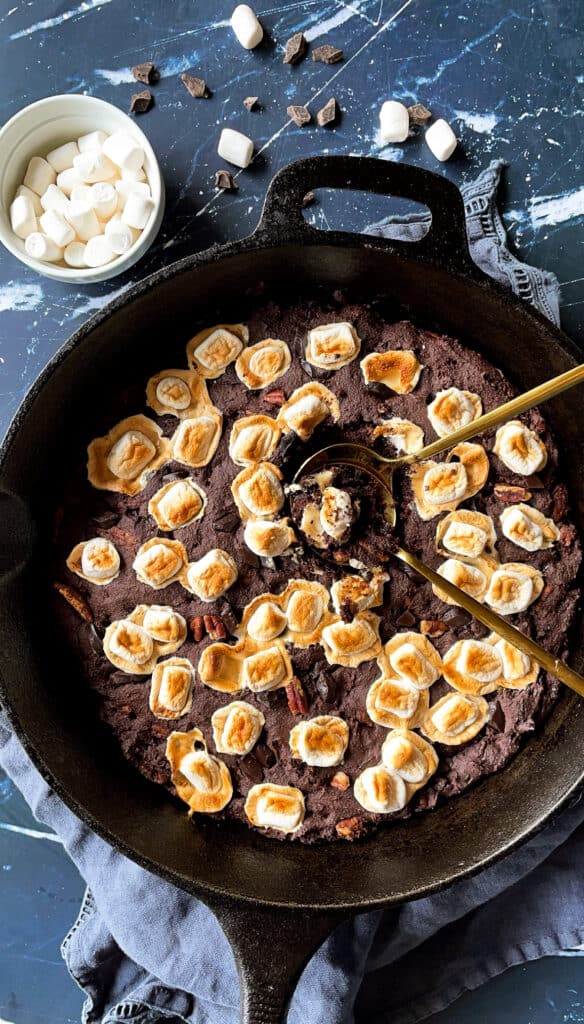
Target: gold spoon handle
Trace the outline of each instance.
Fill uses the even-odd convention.
[[[533,640],[522,633],[497,613],[478,602],[452,583],[424,564],[415,556],[400,547],[391,552],[400,560],[408,565],[433,585],[445,593],[477,620],[521,651],[539,665],[581,696],[584,696],[584,678],[545,650]]]
[[[467,425],[428,445],[417,452],[398,460],[403,464],[420,461],[431,458],[500,424],[516,416],[570,388],[584,381],[584,363],[545,382],[483,415]]]

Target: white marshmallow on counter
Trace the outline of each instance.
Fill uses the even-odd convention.
[[[77,139],[77,143],[78,151],[82,153],[94,150],[100,150],[107,137],[107,133],[97,130],[86,134]]]
[[[84,183],[93,183],[101,181],[105,181],[113,178],[116,172],[115,167],[105,154],[96,150],[90,150],[75,157],[73,166]]]
[[[143,167],[141,167],[135,171],[127,169],[121,169],[121,179],[126,182],[144,182],[147,180],[145,171]]]
[[[67,215],[67,219],[80,239],[85,242],[89,240],[102,232],[95,212],[91,206],[87,203],[71,201]]]
[[[87,184],[76,184],[71,191],[70,199],[75,202],[79,202],[92,206],[92,186]]]
[[[15,197],[10,207],[10,220],[12,229],[17,236],[22,239],[26,239],[32,233],[38,231],[37,219],[32,202],[26,195],[21,195]]]
[[[116,214],[105,224],[104,235],[113,251],[116,255],[123,255],[129,250],[139,235],[139,231],[122,222],[121,214]]]
[[[398,143],[406,140],[409,133],[409,116],[408,111],[404,104],[392,100],[384,102],[380,110],[379,116],[380,124],[380,136],[383,142],[388,143]]]
[[[448,160],[456,148],[457,144],[457,139],[450,125],[443,119],[439,119],[428,128],[425,134],[425,140],[434,156],[440,161],[444,161]]]
[[[72,241],[65,249],[63,253],[63,259],[68,266],[75,268],[82,268],[88,266],[85,262],[85,252],[86,244],[78,241]]]
[[[38,195],[25,185],[20,185],[16,191],[15,198],[21,196],[25,196],[31,201],[35,215],[38,217],[42,215],[43,209],[40,198]]]
[[[47,236],[37,231],[30,234],[25,241],[25,251],[31,257],[46,262],[55,262],[61,260],[63,255],[62,249],[51,239]]]
[[[116,212],[117,206],[118,195],[113,185],[107,182],[96,182],[90,188],[91,195],[90,202],[99,220],[107,220]]]
[[[56,210],[64,215],[67,211],[69,203],[68,199],[64,192],[56,185],[49,185],[48,189],[41,197],[40,201],[43,211]]]
[[[103,154],[119,168],[127,171],[138,172],[143,165],[145,157],[144,151],[140,145],[134,140],[132,136],[123,132],[116,132],[109,136],[103,144]]]
[[[106,264],[114,258],[115,254],[108,241],[104,235],[97,235],[90,239],[85,246],[84,257],[86,265],[90,267],[98,267]]]
[[[64,170],[57,175],[56,184],[62,190],[66,196],[70,196],[74,185],[83,184],[82,180],[77,170],[73,167]]]
[[[231,17],[231,26],[239,42],[244,48],[249,50],[254,48],[262,41],[263,35],[263,29],[257,17],[251,7],[246,4],[239,4],[234,10]]]
[[[136,229],[144,229],[154,207],[154,203],[152,199],[140,192],[134,190],[130,193],[124,206],[122,217],[122,222]]]
[[[219,156],[226,161],[244,169],[250,164],[253,154],[253,141],[240,132],[229,128],[222,129],[217,151]]]
[[[74,159],[78,154],[79,150],[77,142],[71,141],[60,146],[49,152],[46,157],[47,162],[52,166],[54,170],[58,173],[72,166]]]
[[[49,185],[55,183],[56,179],[56,173],[53,167],[43,158],[35,156],[29,162],[24,179],[23,184],[35,192],[40,196],[47,191]]]
[[[151,193],[148,184],[144,182],[127,180],[123,179],[115,182],[115,187],[118,198],[118,210],[123,210],[125,204],[129,195],[134,191],[138,192],[146,196],[150,197]]]
[[[62,249],[70,243],[75,240],[75,231],[60,212],[54,209],[49,209],[40,217],[40,226],[43,232],[57,245]]]

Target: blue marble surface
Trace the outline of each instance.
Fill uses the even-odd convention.
[[[87,92],[127,109],[133,88],[130,65],[151,58],[161,71],[153,109],[139,119],[160,159],[167,187],[167,211],[160,235],[145,259],[127,274],[97,287],[65,286],[35,275],[2,249],[0,259],[0,429],[2,433],[34,377],[75,327],[131,282],[184,255],[249,233],[257,223],[267,182],[276,170],[297,157],[325,152],[376,155],[437,169],[461,185],[497,156],[510,164],[501,198],[508,233],[521,258],[554,271],[561,281],[563,327],[584,346],[584,181],[582,163],[584,64],[581,57],[583,0],[487,0],[444,0],[301,0],[256,6],[270,38],[254,53],[241,50],[229,28],[232,0],[2,0],[0,7],[0,123],[25,104],[53,92]],[[56,839],[38,827],[13,785],[0,776],[0,1024],[61,1024],[79,1019],[82,997],[62,965],[58,947],[75,916],[84,885]],[[559,958],[512,970],[435,1018],[436,1024],[462,1024],[470,1019],[528,1024],[576,1024],[584,1021],[584,977],[580,958]],[[377,135],[377,112],[382,101],[389,97],[421,102],[453,123],[461,142],[454,159],[438,166],[420,135],[399,147],[381,147]],[[399,208],[384,198],[326,193],[306,214],[316,226],[358,229]],[[213,187],[218,133],[226,123],[252,136],[260,156],[250,169],[237,175],[239,192],[219,195]],[[294,69],[282,64],[283,44],[298,29],[317,44],[327,41],[343,48],[346,60],[331,67],[307,60]],[[288,103],[308,104],[314,113],[334,94],[343,113],[335,129],[297,128],[286,117]],[[209,100],[192,100],[177,76],[186,69],[206,79],[213,94]],[[241,100],[257,93],[262,109],[247,113]]]

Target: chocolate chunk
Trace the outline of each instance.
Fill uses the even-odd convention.
[[[215,172],[215,186],[220,189],[227,191],[235,191],[238,189],[238,185],[229,171],[225,169],[220,169]]]
[[[343,60],[343,51],[340,49],[328,44],[324,44],[316,48],[312,53],[312,57],[313,61],[320,62],[327,64],[334,64]]]
[[[492,714],[490,720],[490,725],[498,732],[504,732],[505,728],[505,714],[498,700],[494,702]]]
[[[265,767],[270,768],[275,764],[276,758],[272,750],[265,744],[261,744],[255,747],[255,756],[258,762]]]
[[[194,98],[207,98],[211,95],[204,79],[193,76],[185,72],[180,75],[181,80],[189,93]]]
[[[412,626],[416,621],[415,617],[409,610],[405,610],[396,620],[396,625],[401,628],[408,628]]]
[[[301,204],[303,208],[305,208],[315,203],[316,201],[316,194],[312,191],[308,191],[304,196]]]
[[[461,608],[452,608],[444,613],[443,620],[448,623],[450,629],[452,629],[466,624],[471,620],[471,615],[465,610]]]
[[[258,96],[248,96],[243,100],[243,104],[249,112],[259,109]]]
[[[239,770],[244,779],[252,785],[260,783],[263,779],[264,772],[262,767],[256,758],[252,755],[243,758],[239,763]]]
[[[153,102],[153,98],[151,92],[148,90],[144,90],[139,93],[132,95],[129,112],[138,114],[146,112],[151,106]]]
[[[222,621],[229,635],[234,635],[236,629],[239,623],[239,619],[235,613],[233,607],[226,599],[219,604],[218,610]]]
[[[94,623],[91,623],[89,630],[89,644],[94,653],[99,655],[103,655],[103,640],[98,631]]]
[[[131,68],[132,74],[135,80],[147,85],[153,84],[159,80],[159,73],[155,66],[152,62],[143,62]]]
[[[335,123],[338,117],[338,106],[335,98],[331,97],[324,106],[317,114],[317,121],[319,126],[323,127],[331,125]]]
[[[294,105],[287,106],[287,114],[299,128],[311,122],[312,116],[306,106]]]
[[[322,700],[328,703],[334,703],[337,699],[339,690],[337,680],[331,675],[320,674],[317,679],[315,685],[316,690]]]
[[[117,523],[119,517],[114,511],[106,510],[102,512],[94,515],[92,517],[93,522],[103,529],[108,529]]]
[[[307,50],[307,42],[302,32],[297,32],[286,42],[285,54],[283,59],[283,63],[292,65],[296,65],[305,57]]]
[[[421,103],[417,103],[407,108],[409,116],[410,123],[418,126],[423,125],[432,117],[432,113]]]
[[[307,375],[312,378],[314,375],[314,369],[310,363],[303,359],[300,359],[300,363],[302,368]]]

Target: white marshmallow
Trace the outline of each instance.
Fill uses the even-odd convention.
[[[56,148],[47,154],[46,160],[54,169],[58,173],[72,166],[74,158],[78,155],[79,151],[77,142],[71,141]]]
[[[55,183],[56,179],[56,173],[53,167],[43,158],[35,156],[29,162],[24,179],[23,184],[35,192],[40,196],[47,191],[49,185]]]
[[[113,252],[119,255],[125,254],[131,247],[139,234],[137,230],[123,223],[120,215],[116,213],[105,225],[104,234]]]
[[[55,210],[64,215],[66,214],[69,204],[69,200],[63,191],[56,185],[50,185],[40,200],[43,211]]]
[[[147,177],[143,167],[136,170],[127,169],[123,168],[121,171],[121,179],[126,182],[146,182]]]
[[[118,196],[114,187],[111,183],[105,182],[96,182],[91,187],[91,197],[90,202],[97,215],[100,220],[107,220],[116,212]]]
[[[39,232],[33,232],[27,238],[25,242],[25,249],[28,255],[32,258],[47,262],[55,262],[61,260],[63,255],[62,250],[56,245],[54,241],[47,236]]]
[[[244,48],[249,50],[255,48],[261,41],[263,37],[263,29],[259,21],[254,12],[248,4],[240,4],[234,9],[231,19],[231,26],[239,42]]]
[[[73,166],[84,183],[92,183],[109,180],[115,175],[115,167],[105,154],[96,150],[92,150],[84,153],[80,153],[74,160]]]
[[[104,235],[96,235],[86,243],[84,255],[85,263],[90,267],[98,267],[110,262],[115,256],[114,252]]]
[[[406,140],[409,133],[409,116],[408,111],[404,104],[397,101],[390,100],[383,103],[379,113],[380,127],[380,136],[383,142],[388,143],[398,143]]]
[[[25,195],[20,195],[15,198],[10,207],[10,220],[12,229],[17,236],[22,239],[26,239],[30,234],[38,230],[37,220],[31,200]]]
[[[105,141],[108,137],[106,133],[102,131],[96,130],[80,137],[77,141],[78,151],[82,153],[94,150],[101,150]]]
[[[244,169],[251,163],[253,152],[253,141],[240,132],[229,128],[222,129],[217,151],[220,157],[230,163]]]
[[[43,209],[39,196],[25,185],[20,185],[16,191],[15,198],[22,196],[26,196],[31,201],[35,215],[38,217],[42,215]]]
[[[103,151],[106,157],[118,167],[124,170],[137,172],[143,165],[145,156],[144,151],[140,145],[136,142],[132,136],[123,132],[116,132],[107,138],[103,145]]]
[[[432,153],[438,160],[443,161],[448,160],[456,148],[457,144],[457,139],[450,125],[443,119],[439,119],[427,129],[425,136],[425,140]]]
[[[143,182],[129,180],[123,179],[115,182],[115,187],[118,198],[118,210],[122,211],[130,193],[135,191],[149,197],[151,195],[149,185]]]
[[[40,226],[43,232],[57,245],[61,248],[63,248],[75,240],[75,231],[60,212],[54,209],[49,209],[40,217]]]
[[[146,225],[154,206],[153,200],[137,191],[132,191],[128,197],[123,210],[122,217],[122,222],[134,228],[143,229]]]
[[[63,191],[66,196],[70,196],[73,188],[75,185],[83,183],[79,173],[73,166],[59,173],[56,180],[57,186]]]
[[[92,205],[92,186],[85,184],[76,184],[71,191],[71,200],[75,202],[80,202],[86,205]]]
[[[87,266],[85,262],[85,243],[76,241],[72,241],[65,249],[63,255],[64,260],[67,265],[73,268],[83,268]]]
[[[69,208],[67,215],[67,219],[74,229],[80,240],[87,242],[93,237],[101,233],[101,229],[95,212],[92,207],[87,204],[80,202],[71,202]]]

